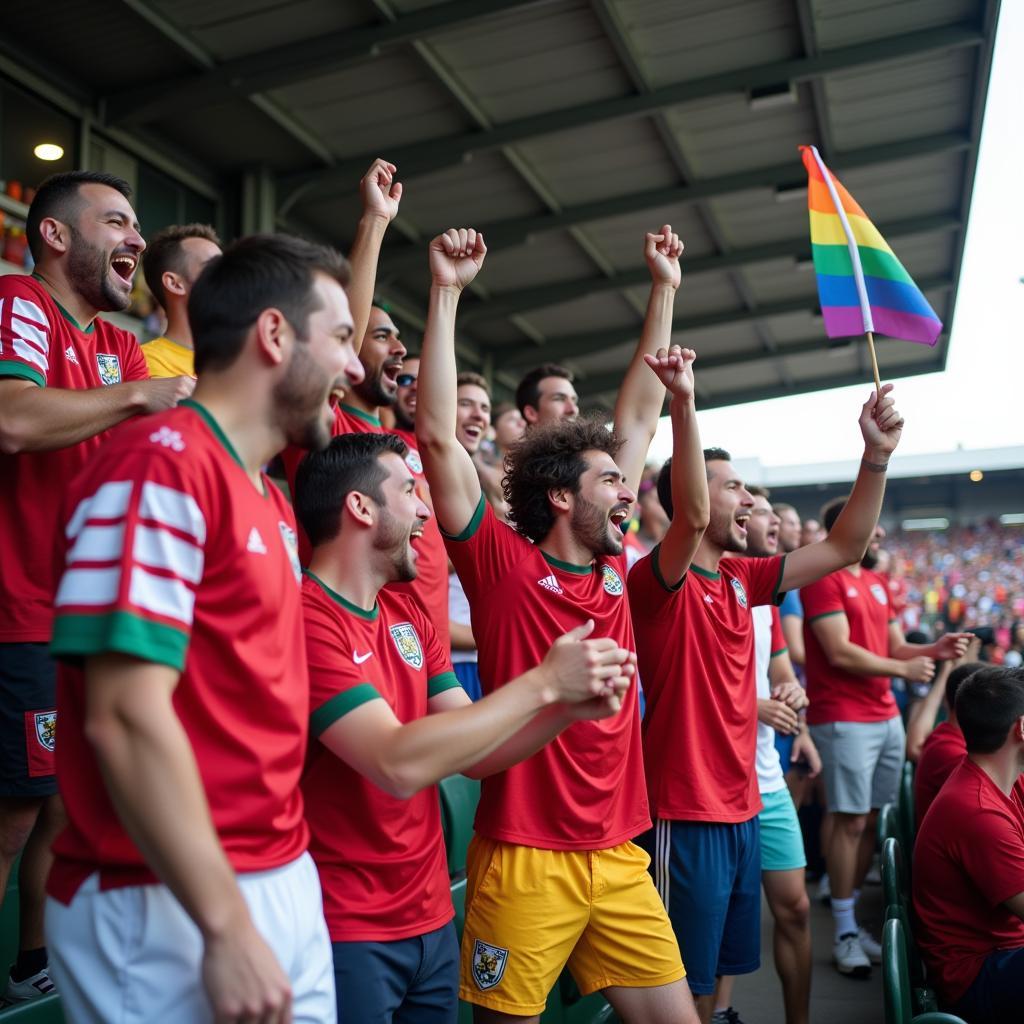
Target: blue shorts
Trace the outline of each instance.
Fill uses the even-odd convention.
[[[458,1013],[459,962],[460,950],[455,925],[453,920],[441,928],[420,936],[387,942],[353,941],[332,943],[337,1001],[338,1024],[456,1024]]]
[[[478,663],[474,661],[467,662],[454,662],[452,666],[458,681],[472,701],[479,701],[482,697],[482,686],[478,670]]]
[[[712,995],[718,976],[757,972],[760,965],[760,920],[761,898],[759,818],[755,817],[739,824],[657,820],[654,828],[636,840],[652,857],[650,869],[676,934],[691,991],[696,995]]]
[[[787,786],[775,792],[762,795],[763,808],[759,815],[760,827],[761,871],[784,871],[806,868],[806,860],[802,834],[796,810]]]
[[[1021,1003],[1024,999],[1024,948],[994,950],[985,960],[978,975],[962,999],[952,1008],[953,1012],[974,1024],[1000,1024],[1020,1018]]]
[[[782,769],[784,773],[788,773],[794,766],[791,760],[793,746],[795,741],[795,735],[786,735],[776,731],[774,741],[775,748],[779,755]]]

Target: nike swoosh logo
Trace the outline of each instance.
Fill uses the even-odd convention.
[[[374,652],[370,651],[363,655],[358,654],[357,652],[353,651],[353,659],[356,664],[362,664],[372,656]]]

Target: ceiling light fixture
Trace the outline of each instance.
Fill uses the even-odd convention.
[[[60,145],[53,143],[40,143],[34,147],[33,153],[38,159],[49,162],[60,160],[64,155],[64,149]]]

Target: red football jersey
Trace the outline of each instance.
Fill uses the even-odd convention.
[[[921,751],[914,775],[915,812],[918,828],[923,821],[926,813],[945,782],[966,755],[966,743],[962,732],[958,726],[947,721],[938,725],[926,739]]]
[[[941,1003],[955,1003],[966,993],[990,952],[1024,946],[1024,922],[1002,903],[1024,891],[1024,780],[1019,779],[1008,798],[972,760],[966,757],[944,784],[917,834],[914,849],[912,882],[914,906],[919,924],[915,935]]]
[[[812,628],[815,619],[836,614],[846,614],[850,641],[880,657],[887,657],[889,649],[889,623],[893,620],[887,587],[878,574],[862,568],[856,574],[844,568],[802,588],[800,594],[804,609],[803,633],[805,642],[807,691],[809,702],[807,720],[809,724],[886,721],[899,713],[888,677],[854,675],[831,665]]]
[[[425,788],[406,801],[391,796],[314,740],[339,719],[368,700],[384,699],[402,724],[427,716],[429,698],[458,685],[449,657],[419,605],[406,595],[382,590],[372,613],[354,605],[309,574],[302,585],[311,687],[311,751],[302,784],[311,836],[310,849],[319,869],[326,917],[332,941],[392,941],[424,934],[445,924],[454,917],[436,786]]]
[[[752,607],[777,602],[785,558],[723,558],[716,574],[693,566],[674,587],[664,582],[658,567],[659,545],[635,565],[629,576],[629,594],[637,640],[639,671],[647,701],[644,723],[644,755],[652,813],[659,819],[736,823],[750,820],[761,808],[755,765],[757,730],[757,694]]]
[[[123,426],[71,486],[63,535],[65,569],[55,596],[53,653],[64,660],[59,671],[57,772],[70,823],[54,844],[55,862],[47,887],[53,897],[68,903],[83,880],[98,869],[104,888],[156,881],[124,829],[107,793],[92,746],[84,735],[85,683],[79,659],[106,652],[119,652],[182,671],[172,702],[194,751],[214,824],[229,860],[237,872],[265,870],[288,863],[305,850],[308,838],[299,786],[307,739],[309,698],[294,517],[285,498],[266,477],[260,494],[217,424],[202,407],[190,400],[169,411]]]
[[[52,623],[52,597],[57,573],[54,558],[60,504],[65,488],[110,433],[104,432],[65,449],[0,456],[0,521],[7,525],[0,535],[0,642],[44,642],[50,639]],[[150,377],[135,336],[98,318],[87,330],[80,329],[37,279],[18,275],[0,276],[0,377],[22,378],[43,387],[82,390]]]
[[[409,583],[393,583],[388,586],[395,591],[409,593],[421,604],[429,619],[434,625],[444,649],[450,651],[450,636],[447,597],[448,563],[443,541],[435,519],[432,515],[425,525],[422,538],[415,544],[418,555],[416,580]],[[338,404],[332,429],[332,437],[351,433],[384,433],[380,419],[351,406]],[[422,463],[415,445],[415,435],[398,430],[390,432],[400,437],[409,447],[405,462],[416,479],[418,496],[430,507],[429,489],[423,473]],[[282,457],[289,487],[293,494],[298,465],[305,454],[304,450],[293,447],[287,448]],[[308,564],[311,552],[308,541],[300,528],[300,556],[303,566]]]
[[[459,537],[446,538],[447,548],[470,603],[473,632],[478,644],[479,670],[485,694],[538,665],[558,636],[594,618],[594,638],[611,637],[623,648],[636,650],[624,582],[625,556],[600,556],[591,565],[577,566],[555,560],[497,518],[482,497],[471,522]],[[574,723],[532,757],[484,780],[475,825],[477,833],[493,839],[539,848],[565,850],[595,850],[618,845],[651,827],[643,774],[636,684],[630,686],[619,713],[603,720]]]

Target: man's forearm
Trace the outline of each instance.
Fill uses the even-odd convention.
[[[380,251],[389,222],[384,217],[364,213],[358,224],[355,238],[349,253],[350,280],[346,290],[352,314],[354,327],[353,336],[354,346],[358,354],[368,324],[374,296]]]
[[[455,353],[455,325],[460,293],[458,289],[434,285],[430,289],[428,313],[421,353],[416,424],[417,441],[424,447],[456,443],[457,387],[457,367]]]
[[[673,442],[671,479],[673,512],[673,522],[680,520],[695,531],[703,531],[708,523],[710,512],[710,502],[707,481],[707,475],[693,398],[683,399],[677,396],[672,399],[670,408]]]
[[[881,512],[885,489],[886,471],[889,456],[866,448],[851,495],[828,535],[827,543],[839,550],[839,565],[849,565],[860,561],[872,537]]]
[[[882,676],[899,677],[904,669],[901,661],[891,657],[880,657],[856,644],[847,643],[828,655],[829,663],[834,667],[851,674],[863,676]]]

